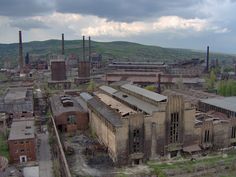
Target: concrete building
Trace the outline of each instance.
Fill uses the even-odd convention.
[[[96,92],[94,97],[85,95],[84,93],[79,97],[87,103],[91,128],[96,134],[100,142],[107,147],[110,156],[116,164],[120,165],[129,164],[139,164],[147,160],[159,158],[161,156],[175,156],[185,148],[192,146],[199,148],[197,141],[197,136],[194,135],[194,129],[195,109],[188,104],[184,104],[182,96],[175,96],[167,97],[141,88],[130,84],[124,84],[118,90],[107,86],[101,86],[100,91]]]
[[[106,75],[101,79],[109,84],[114,83],[112,82],[126,81],[143,86],[151,85],[153,84],[157,84],[158,82],[158,74],[161,74],[161,84],[167,86],[167,87],[172,86],[176,86],[177,83],[180,82],[184,85],[188,87],[200,87],[205,83],[205,79],[200,78],[197,76],[186,75],[178,74],[167,74],[163,72],[143,72],[117,71],[107,72]]]
[[[1,100],[0,103],[0,112],[4,112],[9,114],[13,118],[28,117],[32,117],[34,112],[33,111],[33,95],[32,88],[20,87],[17,87],[13,88],[8,88],[5,94]]]
[[[35,133],[34,120],[20,120],[16,121],[13,121],[12,126],[11,124],[10,134],[8,140],[9,151],[10,157],[10,163],[23,163],[29,161],[35,161],[36,159],[36,138]]]
[[[226,114],[229,118],[232,117],[236,117],[236,97],[224,97],[222,98],[214,98],[204,99],[200,100],[199,105],[199,110],[205,112],[212,110]]]
[[[88,115],[87,113],[80,105],[75,99],[70,96],[60,95],[55,95],[50,98],[50,105],[54,120],[58,129],[63,132],[74,132],[77,130],[86,130],[88,127]]]

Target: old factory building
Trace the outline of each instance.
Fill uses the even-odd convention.
[[[12,122],[10,133],[8,140],[9,151],[10,157],[10,162],[13,163],[23,163],[29,161],[35,161],[36,159],[36,138],[35,133],[34,120],[18,120]]]
[[[51,97],[50,101],[52,114],[56,124],[59,130],[65,132],[73,132],[77,130],[77,129],[84,130],[88,128],[88,115],[76,100],[70,96],[60,95],[55,95]]]
[[[89,122],[91,130],[96,133],[99,142],[107,147],[109,155],[115,163],[119,165],[130,164],[139,164],[147,160],[153,159],[157,159],[163,156],[173,157],[183,152],[188,153],[192,153],[206,149],[213,148],[221,148],[228,147],[235,144],[236,132],[236,122],[233,118],[229,118],[222,113],[208,112],[207,113],[196,111],[196,107],[185,101],[182,95],[171,95],[167,97],[141,88],[135,85],[128,84],[124,84],[116,87],[101,86],[98,91],[94,92],[93,96],[86,93],[81,93],[79,100],[80,105],[89,112]]]

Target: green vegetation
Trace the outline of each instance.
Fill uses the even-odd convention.
[[[93,92],[94,91],[96,87],[96,83],[91,79],[88,85],[87,89],[89,92]]]
[[[217,81],[216,76],[216,74],[214,70],[211,70],[210,74],[208,78],[206,78],[206,82],[208,90],[210,90],[210,91],[214,89],[215,89],[216,81]]]
[[[92,41],[92,52],[96,52],[102,54],[103,59],[106,60],[110,59],[110,58],[123,61],[133,60],[134,61],[168,61],[188,59],[195,58],[205,59],[205,51],[198,51],[187,49],[182,49],[166,48],[155,46],[151,46],[143,45],[135,43],[121,41],[111,42],[98,42]],[[61,46],[61,40],[48,40],[46,41],[36,41],[24,43],[24,53],[29,52],[29,55],[34,55],[49,58],[50,55],[55,54],[60,54]],[[16,65],[18,50],[18,43],[12,44],[0,44],[0,64],[3,64],[3,60],[7,60],[13,62],[11,63]],[[74,40],[68,41],[68,39],[65,43],[65,54],[75,54],[82,58],[82,40]],[[232,61],[232,59],[236,57],[228,54],[211,53],[212,58],[218,58],[223,60]]]
[[[155,92],[157,90],[156,86],[152,85],[149,85],[145,87],[145,89],[151,91]]]
[[[53,172],[55,177],[61,177],[60,168],[60,164],[58,160],[56,159],[54,159],[53,162]]]
[[[232,80],[222,80],[224,81],[219,81],[217,91],[219,92],[217,93],[223,96],[236,96],[236,81]]]
[[[9,158],[9,154],[7,141],[6,137],[2,134],[0,134],[0,155],[5,157],[8,158]]]
[[[152,169],[154,175],[155,174],[156,175],[165,177],[165,171],[174,170],[182,172],[183,171],[187,173],[189,173],[195,171],[199,168],[207,169],[208,168],[217,166],[220,163],[226,166],[229,166],[233,171],[234,167],[231,165],[235,163],[236,157],[236,152],[232,152],[228,154],[227,157],[222,158],[222,156],[220,155],[216,155],[207,157],[193,161],[188,160],[178,161],[171,163],[163,163],[149,162],[148,164],[151,169]]]

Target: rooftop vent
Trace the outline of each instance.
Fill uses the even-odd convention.
[[[74,105],[72,100],[70,96],[63,96],[59,99],[61,99],[61,102],[64,107],[72,107]]]

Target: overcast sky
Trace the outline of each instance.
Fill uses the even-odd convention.
[[[236,53],[236,0],[141,0],[0,0],[0,43],[9,43],[18,42],[18,30],[22,30],[24,42],[37,40],[60,39],[61,33],[65,33],[65,39],[82,39],[81,35],[91,36],[93,40],[102,41],[129,41],[166,47],[183,48],[190,48],[199,50],[204,50],[208,44],[211,50],[226,53]]]

